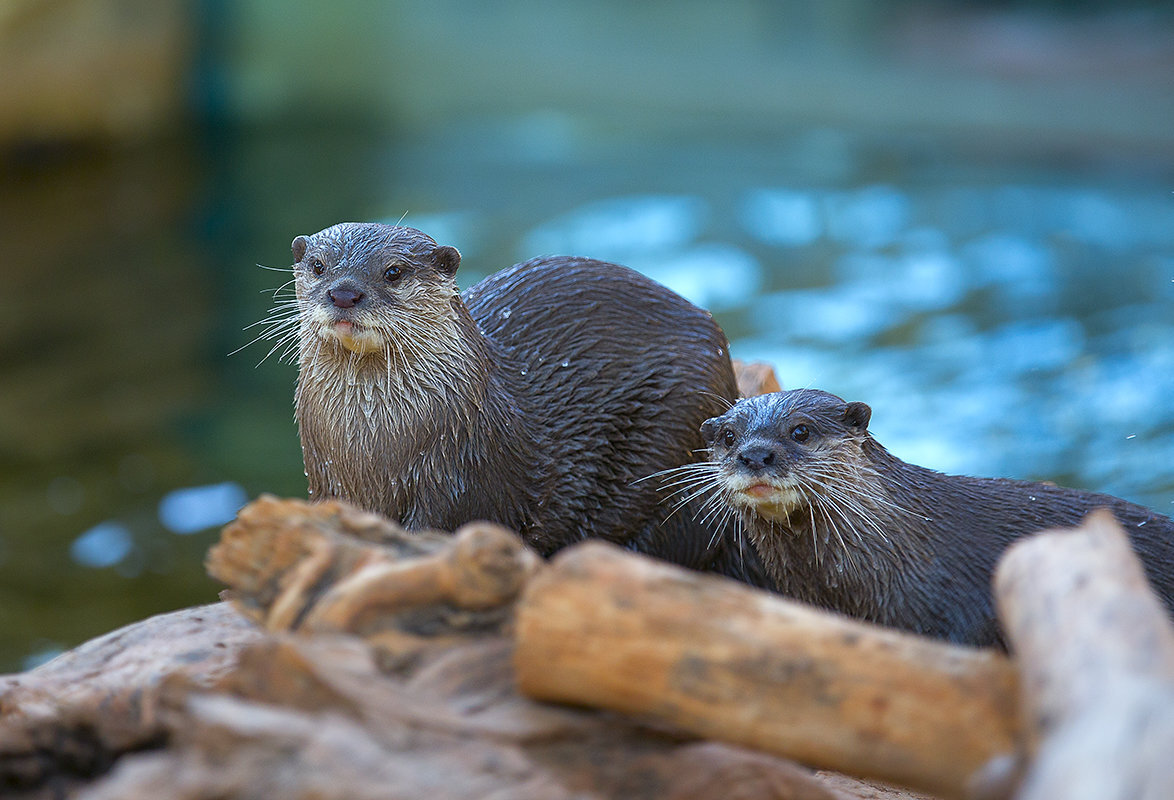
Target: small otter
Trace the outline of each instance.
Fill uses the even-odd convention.
[[[559,257],[532,260],[494,274],[459,295],[454,281],[461,254],[411,227],[345,222],[293,241],[299,369],[296,412],[311,498],[340,497],[399,521],[406,529],[453,529],[470,520],[486,519],[511,527],[543,555],[583,538],[597,537],[691,567],[741,576],[743,559],[719,533],[659,504],[656,486],[637,479],[696,461],[701,445],[700,424],[738,396],[725,336],[712,317],[662,286],[625,267],[583,258]]]
[[[803,601],[877,623],[961,643],[1004,646],[993,608],[990,577],[1001,554],[1014,539],[1048,528],[1075,526],[1096,507],[1109,507],[1130,535],[1155,591],[1174,610],[1174,520],[1115,497],[1041,483],[948,475],[904,462],[888,452],[867,431],[872,410],[862,402],[847,402],[827,392],[803,389],[744,398],[725,413],[704,423],[701,429],[712,454],[708,470],[689,469],[690,480],[678,489],[691,497],[703,491],[709,512],[735,518],[758,552],[774,590]]]

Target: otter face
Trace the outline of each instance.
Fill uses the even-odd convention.
[[[369,223],[341,223],[309,236],[297,236],[293,241],[295,285],[303,329],[324,341],[333,342],[356,354],[401,352],[404,338],[415,335],[436,315],[447,316],[453,314],[452,299],[458,295],[454,276],[461,259],[456,248],[438,245],[430,236],[411,228]]]
[[[730,504],[772,521],[784,521],[797,509],[809,504],[813,493],[828,493],[828,485],[836,480],[834,468],[845,460],[837,455],[843,448],[858,443],[866,434],[871,411],[865,403],[848,403],[829,393],[816,390],[795,390],[742,399],[724,414],[706,421],[700,429],[711,451],[711,459],[718,465],[717,478]]]

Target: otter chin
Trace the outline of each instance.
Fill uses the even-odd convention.
[[[795,486],[785,483],[756,481],[753,477],[738,475],[724,476],[730,502],[740,507],[751,511],[764,519],[784,521],[798,508],[803,504],[803,496]]]
[[[322,339],[336,342],[348,351],[361,355],[382,351],[386,346],[385,334],[379,330],[366,327],[361,327],[352,322],[343,320],[319,328],[319,335]]]
[[[702,513],[710,518],[732,517],[760,556],[772,589],[800,600],[880,624],[961,643],[1003,646],[990,587],[994,567],[1008,544],[1043,529],[1077,526],[1092,509],[1108,507],[1129,534],[1155,591],[1174,612],[1174,521],[1149,509],[1109,495],[1027,481],[947,475],[899,460],[876,441],[868,430],[872,410],[865,403],[849,402],[827,392],[804,389],[746,398],[702,425],[710,462],[669,472],[668,479],[676,493],[702,501]]]
[[[583,258],[559,257],[536,259],[494,274],[462,293],[455,284],[461,253],[414,228],[368,223],[342,223],[292,241],[297,331],[275,328],[297,346],[299,371],[294,404],[311,498],[339,497],[395,520],[408,529],[452,530],[472,520],[487,519],[512,528],[543,555],[585,538],[602,538],[679,564],[761,582],[753,550],[734,546],[726,530],[664,508],[654,485],[638,479],[698,461],[701,422],[734,401],[737,391],[726,338],[711,316],[664,287],[623,266]]]

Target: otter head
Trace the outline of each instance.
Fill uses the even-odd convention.
[[[408,352],[411,342],[404,342],[430,323],[452,317],[458,294],[454,276],[460,262],[460,253],[453,247],[441,246],[424,233],[411,228],[372,223],[340,223],[309,236],[297,236],[292,243],[296,292],[303,333],[361,355],[375,352],[388,354]]]
[[[794,511],[813,503],[816,495],[836,501],[836,486],[844,472],[853,473],[852,461],[859,464],[861,442],[866,438],[871,409],[862,402],[847,402],[827,392],[803,389],[770,394],[742,399],[724,414],[706,421],[700,429],[711,451],[711,460],[718,465],[716,480],[729,504],[770,521],[785,522]]]

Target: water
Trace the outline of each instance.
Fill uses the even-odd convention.
[[[97,634],[158,611],[214,600],[219,587],[203,574],[203,554],[240,503],[262,492],[305,496],[305,482],[292,415],[293,368],[272,358],[255,368],[264,344],[227,356],[250,338],[244,327],[262,317],[282,276],[253,265],[286,266],[290,239],[344,219],[403,219],[462,249],[461,285],[499,268],[542,253],[568,252],[630,264],[712,310],[731,338],[734,357],[771,361],[787,387],[813,386],[871,404],[874,435],[904,459],[948,471],[1042,479],[1114,493],[1170,514],[1174,508],[1174,177],[1170,166],[1136,169],[1092,151],[1051,163],[1019,153],[836,129],[793,129],[768,136],[700,130],[673,138],[587,134],[573,118],[547,115],[475,120],[418,134],[278,128],[125,150],[35,159],[0,176],[4,311],[0,322],[0,670],[19,669]]]

